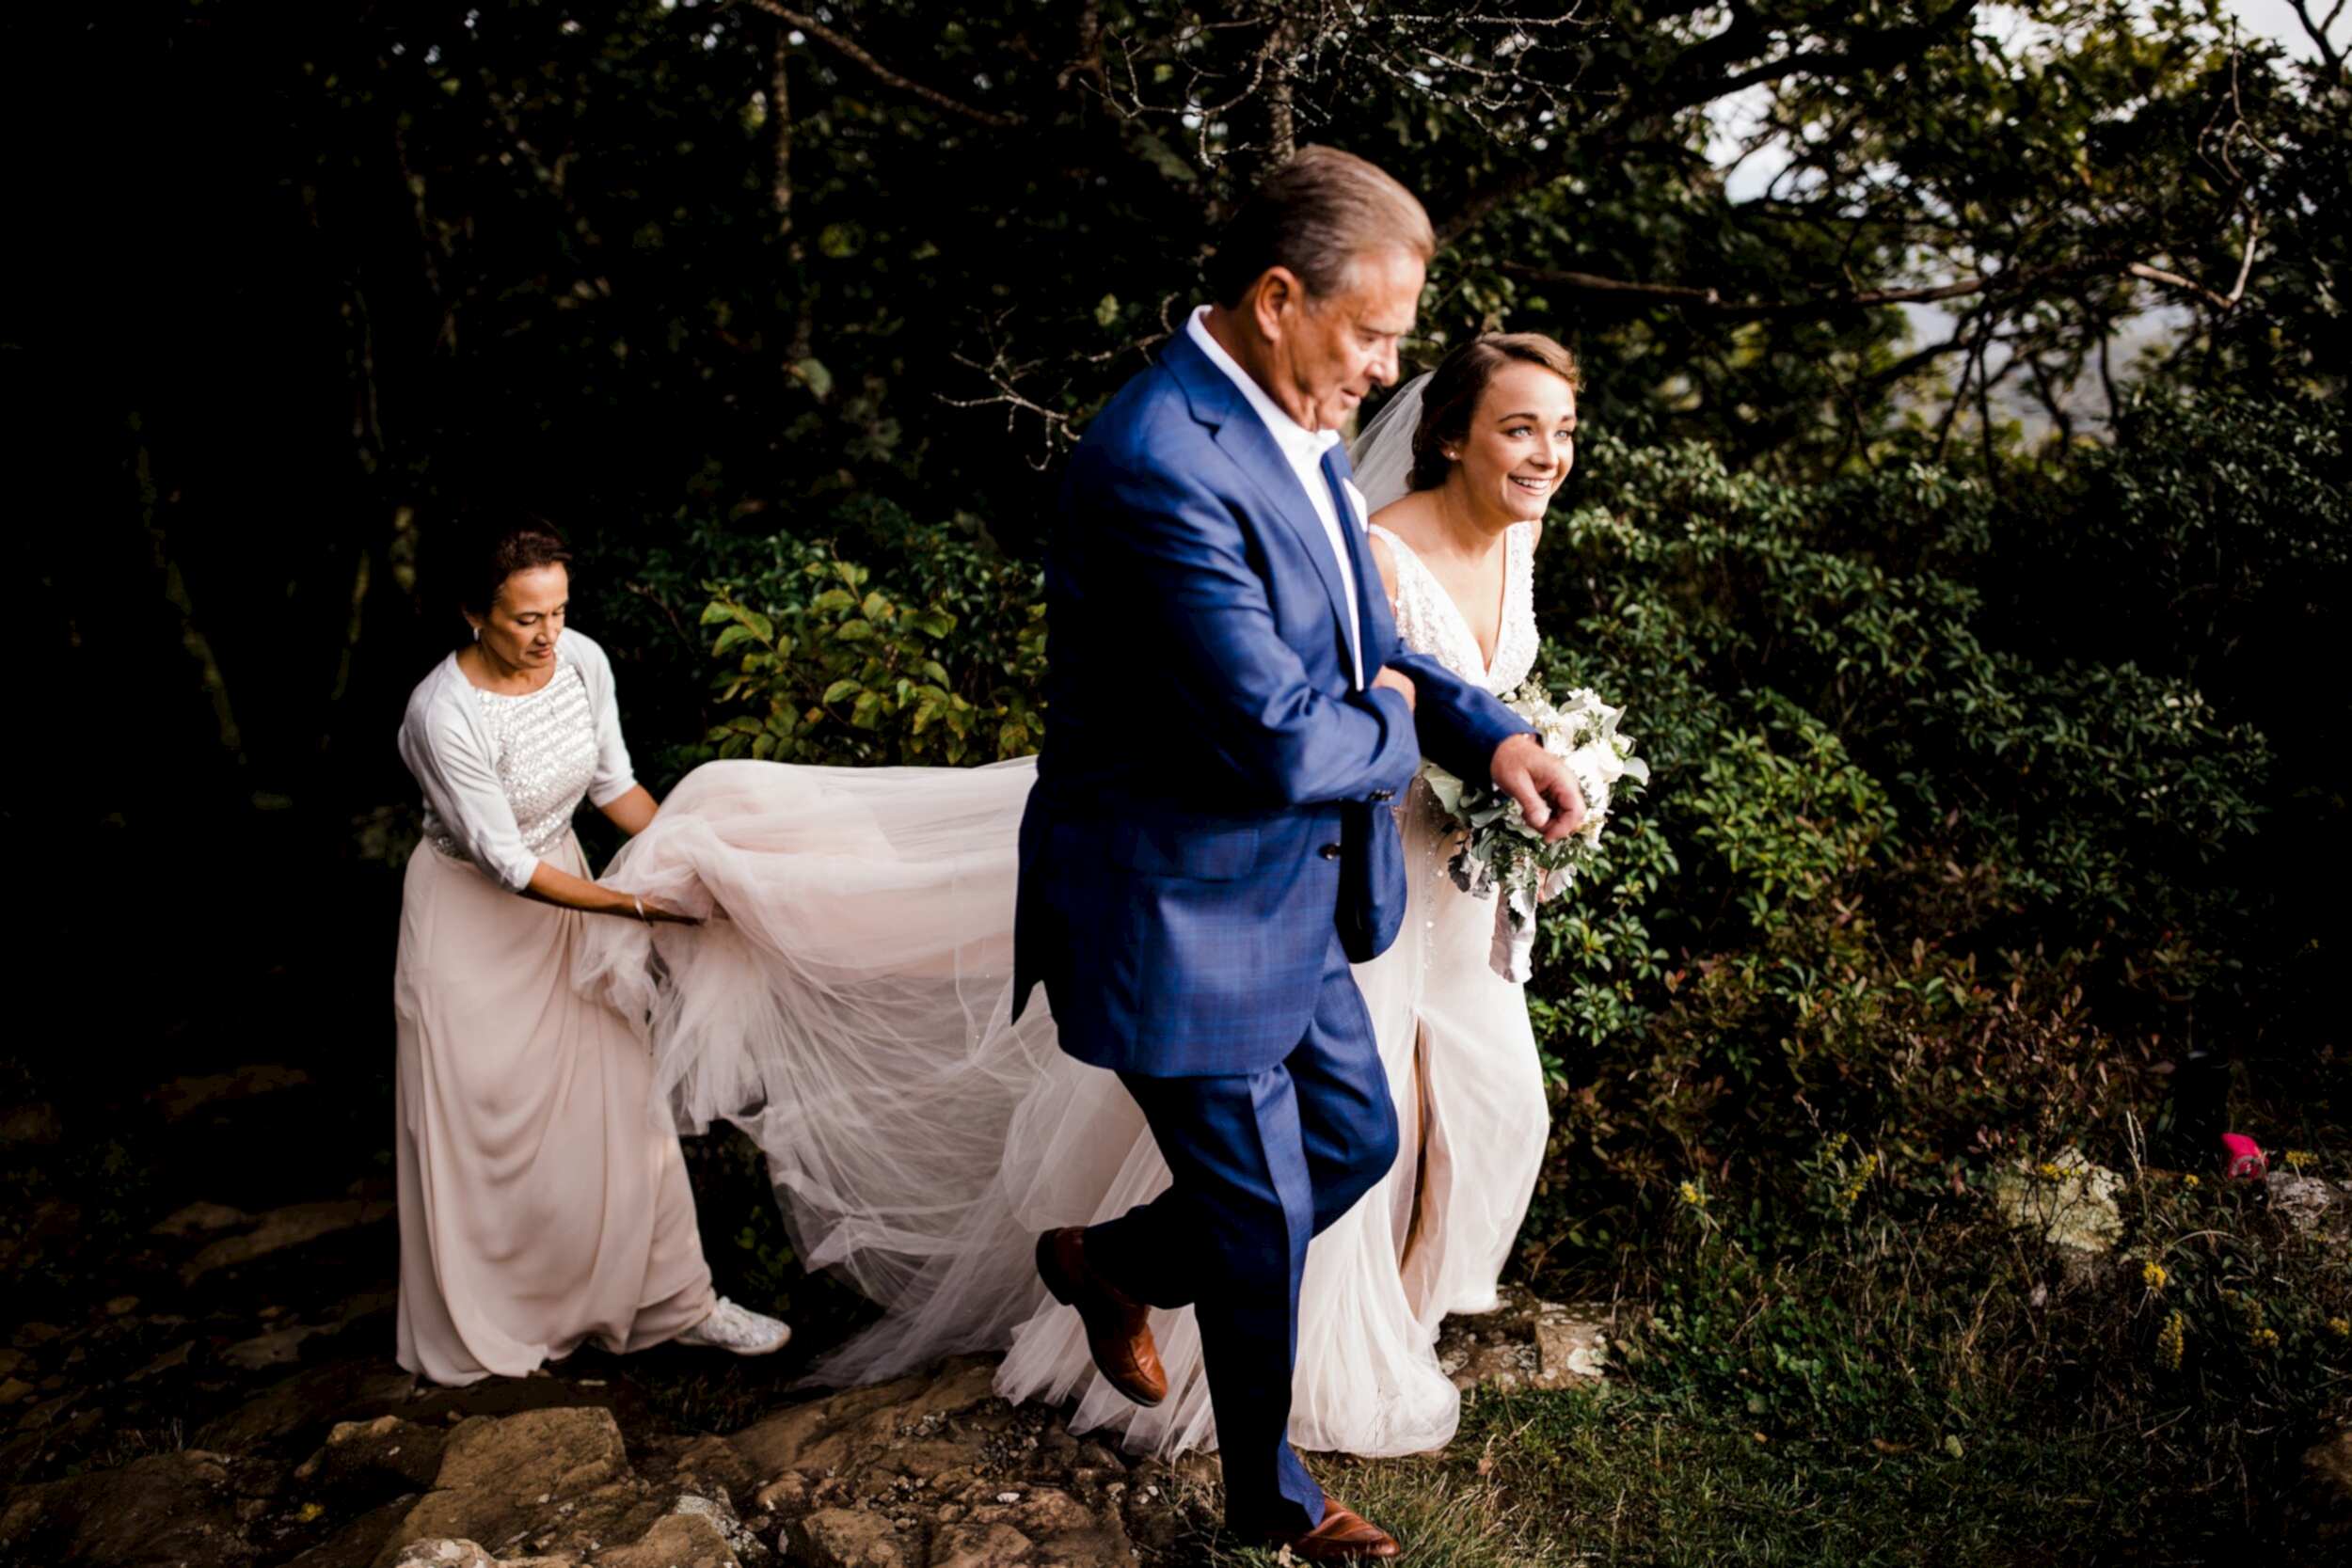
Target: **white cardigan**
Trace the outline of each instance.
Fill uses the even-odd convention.
[[[451,654],[411,693],[399,736],[400,753],[442,828],[469,861],[513,892],[526,889],[540,861],[527,849],[498,771],[496,750],[477,690]],[[558,660],[580,669],[597,726],[597,763],[587,796],[599,808],[616,800],[636,785],[621,730],[610,663],[600,646],[582,633],[566,628],[558,641]]]

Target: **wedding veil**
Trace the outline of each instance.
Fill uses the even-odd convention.
[[[1350,445],[1348,454],[1356,485],[1364,496],[1368,514],[1375,514],[1408,492],[1414,462],[1413,439],[1420,421],[1424,388],[1431,376],[1424,372],[1400,388]]]

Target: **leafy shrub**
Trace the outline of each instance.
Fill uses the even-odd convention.
[[[1616,824],[1601,872],[1548,911],[1534,1004],[1560,1100],[1553,1158],[1526,1243],[1550,1267],[1648,1267],[1629,1254],[1680,1180],[1737,1175],[1758,1202],[1802,1213],[1798,1162],[1835,1133],[1880,1152],[1885,1180],[1930,1197],[1966,1181],[1983,1138],[2122,1140],[2122,1113],[2161,1117],[2174,1018],[2101,1006],[2113,995],[2190,997],[2226,974],[2241,899],[2225,870],[2259,824],[2268,753],[2262,736],[2220,713],[2182,675],[2061,658],[2041,662],[1987,636],[1994,498],[1987,489],[1919,465],[1809,486],[1728,471],[1703,447],[1629,449],[1602,437],[1587,446],[1585,501],[1545,539],[1546,676],[1621,701],[1653,767],[1654,788]]]
[[[2207,992],[2207,1034],[2259,1069],[2278,1100],[2319,1103],[2345,1080],[2341,1058],[2325,1048],[2337,1033],[2334,961],[2352,927],[2332,879],[2310,872],[2352,857],[2352,804],[2333,780],[2352,733],[2352,693],[2326,673],[2344,663],[2336,624],[2352,592],[2352,451],[2344,404],[2208,389],[2188,395],[2143,389],[2125,401],[2115,444],[2082,449],[2042,483],[2015,490],[1995,518],[1994,538],[2006,569],[1989,594],[2011,647],[2042,664],[2118,657],[2167,677],[2192,682],[2213,707],[2262,731],[2276,763],[2259,799],[2265,832],[2210,869],[2240,907],[2225,938],[2197,941],[2213,970],[2187,979]],[[2200,821],[2217,807],[2195,778],[2167,797],[2131,806]],[[2169,964],[2164,988],[2180,991]]]
[[[1808,485],[1727,472],[1705,449],[1588,444],[1582,503],[1546,536],[1547,677],[1623,701],[1655,783],[1615,823],[1601,871],[1548,911],[1533,1004],[1556,1089],[1554,1148],[1522,1243],[1549,1287],[1620,1289],[1651,1308],[1627,1347],[1637,1394],[1697,1419],[1752,1425],[1759,1438],[1953,1458],[2026,1423],[2070,1431],[2121,1418],[2150,1433],[2147,1486],[2206,1495],[2272,1474],[2342,1402],[2348,1293],[2340,1242],[2296,1232],[2247,1191],[2140,1164],[2201,1014],[2273,1021],[2263,958],[2325,929],[2272,895],[2278,860],[2328,844],[2331,798],[2307,799],[2327,712],[2297,728],[2296,687],[2258,692],[2249,672],[2290,669],[2312,634],[2293,579],[2337,570],[2302,524],[2257,517],[2291,488],[2315,530],[2339,527],[2346,491],[2316,438],[2273,433],[2285,451],[2207,478],[2251,432],[2235,417],[2169,426],[2180,450],[1986,486],[1916,465]],[[2003,1223],[1994,1193],[2073,1148],[2127,1173],[2113,1258],[2091,1263]],[[2232,648],[2170,648],[2131,636],[2218,532],[2265,562],[2232,579],[2271,610],[2227,623]],[[2042,550],[2074,562],[2063,595],[2019,584],[2046,557],[2017,543],[2026,518],[2054,541],[2092,500],[2111,508]],[[2103,573],[2138,608],[2094,601]],[[2280,816],[2299,824],[2290,846],[2263,845]],[[2176,623],[2190,639],[2225,632],[2192,615]],[[2326,1091],[2296,1108],[2328,1127]],[[2290,729],[2277,751],[2256,719]]]
[[[836,521],[855,524],[858,545],[882,562],[882,569],[841,555],[832,542],[776,537],[767,568],[708,582],[701,626],[716,629],[710,651],[723,667],[713,683],[722,718],[705,736],[708,755],[826,764],[959,764],[994,760],[1034,752],[1042,725],[1035,696],[1042,677],[1044,626],[1036,571],[1010,561],[967,531],[916,525],[892,508],[867,501]]]

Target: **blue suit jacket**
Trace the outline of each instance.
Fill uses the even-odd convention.
[[[1152,366],[1129,382],[1093,422],[1073,457],[1047,558],[1048,720],[1038,776],[1023,822],[1015,962],[1015,1016],[1039,980],[1045,983],[1064,1051],[1099,1067],[1155,1076],[1255,1072],[1282,1060],[1302,1039],[1322,988],[1335,927],[1351,960],[1368,960],[1392,941],[1406,903],[1402,856],[1391,809],[1427,752],[1458,777],[1485,778],[1496,745],[1529,727],[1490,695],[1400,645],[1364,535],[1347,517],[1367,677],[1391,664],[1416,681],[1417,711],[1394,692],[1354,688],[1343,582],[1319,516],[1264,424],[1239,388],[1181,331]]]

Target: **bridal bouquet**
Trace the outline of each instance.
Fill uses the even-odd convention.
[[[1458,888],[1483,898],[1500,893],[1490,963],[1504,979],[1520,984],[1531,975],[1535,909],[1543,898],[1557,895],[1594,862],[1617,783],[1626,777],[1646,784],[1648,767],[1633,751],[1634,741],[1616,730],[1623,710],[1607,705],[1589,689],[1575,689],[1557,704],[1532,679],[1503,701],[1535,729],[1545,749],[1565,763],[1578,781],[1588,809],[1579,832],[1549,845],[1527,823],[1518,803],[1488,782],[1465,783],[1433,764],[1424,765],[1423,777],[1434,799],[1464,835],[1448,866]]]

